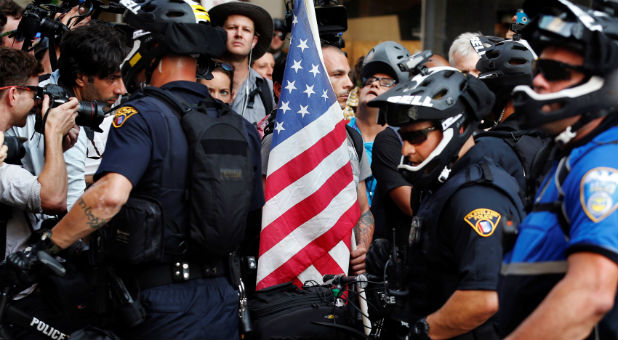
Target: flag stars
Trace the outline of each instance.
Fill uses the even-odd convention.
[[[302,92],[305,93],[306,93],[308,98],[313,94],[315,94],[315,91],[313,89],[314,85],[311,86],[307,85],[306,84],[306,89]]]
[[[304,39],[300,39],[300,42],[298,46],[296,47],[301,48],[302,52],[304,52],[304,49],[307,48],[308,48],[307,41],[307,39],[303,40]]]
[[[289,107],[289,101],[282,101],[280,106],[279,109],[283,111],[284,115],[287,111],[292,110]]]
[[[320,96],[326,101],[328,98],[327,90],[323,90],[323,94]]]
[[[294,14],[292,23],[294,24],[298,23],[297,16],[295,15]]]
[[[301,65],[301,61],[294,60],[294,65],[290,67],[295,70],[295,71],[297,74],[299,69],[303,69],[303,67]]]
[[[276,122],[276,126],[275,126],[274,130],[276,130],[278,134],[282,131],[286,129],[283,126],[284,122]]]
[[[309,114],[308,109],[309,105],[303,106],[304,105],[300,105],[300,109],[297,113],[301,114],[302,118],[304,118],[305,114]]]
[[[296,89],[295,85],[295,81],[289,81],[288,79],[286,87],[284,88],[288,90],[291,95],[292,91]]]
[[[318,65],[316,65],[312,64],[312,69],[308,72],[313,73],[314,77],[315,78],[318,73],[319,75],[320,71],[318,69]]]

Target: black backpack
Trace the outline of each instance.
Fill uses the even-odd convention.
[[[245,119],[231,110],[228,106],[208,96],[196,105],[189,105],[180,98],[168,91],[153,87],[147,87],[142,91],[145,95],[157,98],[168,106],[179,116],[189,147],[189,165],[188,170],[186,203],[189,215],[189,229],[187,235],[192,243],[215,255],[224,256],[237,248],[243,239],[247,223],[247,217],[250,207],[254,175]]]

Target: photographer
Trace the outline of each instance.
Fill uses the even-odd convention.
[[[66,210],[67,184],[66,166],[63,157],[63,138],[75,124],[74,121],[77,114],[78,101],[73,98],[64,104],[49,110],[45,124],[45,144],[45,163],[39,177],[35,176],[20,166],[4,163],[0,165],[0,203],[10,207],[10,216],[3,216],[3,220],[7,219],[6,230],[6,241],[1,245],[6,248],[2,253],[2,257],[24,248],[24,246],[32,231],[24,212],[58,213]],[[40,90],[36,85],[41,67],[34,57],[20,50],[0,47],[0,131],[4,132],[13,126],[23,126],[29,113],[35,106],[39,106]],[[48,319],[62,318],[42,303],[40,294],[36,292],[14,303],[26,310],[37,310],[38,315],[49,315]],[[34,339],[42,335],[12,326],[13,337]],[[42,103],[40,112],[48,112],[49,100],[46,96]]]

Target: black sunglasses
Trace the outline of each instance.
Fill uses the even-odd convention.
[[[422,129],[413,131],[402,132],[401,129],[398,132],[402,140],[407,142],[413,145],[418,145],[422,143],[427,140],[428,133],[438,129],[435,127],[430,127]]]
[[[554,60],[548,59],[537,59],[534,65],[534,74],[536,77],[540,72],[547,81],[562,81],[571,79],[571,70],[580,72],[585,73],[584,67],[576,65],[573,65]]]

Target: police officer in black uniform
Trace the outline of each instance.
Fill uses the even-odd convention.
[[[449,67],[430,68],[427,75],[418,75],[372,101],[371,105],[379,106],[389,125],[400,126],[399,133],[403,141],[403,158],[399,168],[412,186],[412,207],[414,214],[409,239],[407,273],[410,307],[411,339],[443,338],[472,339],[498,338],[491,318],[498,309],[497,284],[502,254],[501,238],[503,225],[517,222],[523,213],[515,180],[491,161],[474,152],[474,141],[472,135],[493,105],[494,96],[480,80]]]
[[[183,200],[187,181],[188,145],[178,115],[158,99],[137,91],[127,103],[116,111],[103,159],[92,185],[45,239],[46,248],[53,252],[69,246],[79,238],[87,235],[122,216],[125,225],[134,226],[129,240],[136,240],[135,234],[143,235],[141,250],[138,242],[124,254],[115,254],[118,261],[112,269],[129,289],[135,281],[139,286],[139,297],[133,296],[145,310],[145,320],[139,320],[140,308],[136,307],[133,314],[139,316],[128,325],[115,330],[121,337],[153,339],[176,339],[193,338],[234,339],[239,337],[238,295],[226,277],[226,259],[215,258],[204,253],[207,249],[187,249],[187,208]],[[125,1],[127,23],[136,30],[133,34],[134,44],[121,69],[127,89],[132,93],[145,83],[172,94],[189,105],[196,105],[200,100],[209,98],[207,87],[195,82],[197,55],[209,57],[220,55],[225,49],[226,32],[210,26],[208,13],[198,3],[164,0],[146,0],[142,2]],[[260,175],[259,138],[255,129],[247,122],[247,131],[255,173],[253,196],[254,209],[259,209],[263,203]],[[156,229],[156,217],[162,211],[163,238],[160,245],[149,228]],[[155,217],[154,219],[135,218],[131,215]],[[131,299],[125,299],[125,305],[136,302]]]

